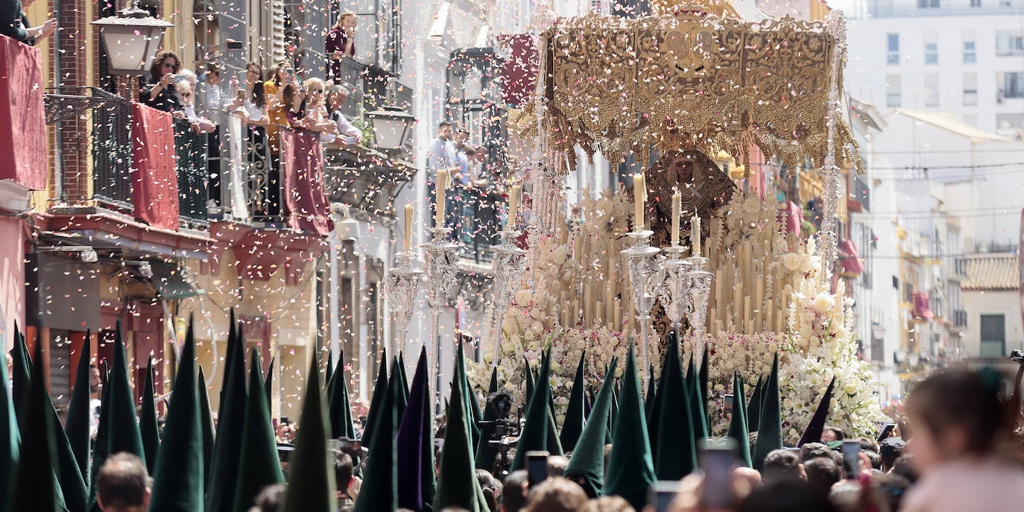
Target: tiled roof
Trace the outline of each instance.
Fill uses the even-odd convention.
[[[1011,290],[1018,289],[1020,284],[1020,262],[1019,255],[1013,254],[988,254],[984,255],[968,256],[966,260],[966,277],[961,283],[961,288],[965,290]]]

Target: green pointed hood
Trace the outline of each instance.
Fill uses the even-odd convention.
[[[548,417],[548,429],[547,450],[551,456],[560,456],[564,455],[559,438],[559,432],[556,420],[557,413],[554,404],[553,395],[550,391],[550,384],[549,382],[548,405],[549,412]],[[549,369],[548,374],[550,380],[550,365],[551,351],[549,347],[544,356],[547,361],[546,363]]]
[[[268,367],[266,374],[266,378],[264,382],[264,390],[266,398],[268,405],[273,403],[272,395],[273,387],[273,378],[275,362],[276,358],[271,358]]]
[[[207,492],[205,512],[231,512],[233,507],[242,446],[242,440],[240,434],[243,430],[245,410],[247,399],[245,377],[244,344],[232,310],[231,312],[223,379],[217,426],[218,435],[215,437],[211,467],[210,487]]]
[[[12,360],[12,396],[15,413],[21,418],[21,409],[25,395],[28,391],[30,384],[30,376],[32,369],[32,363],[29,357],[29,352],[24,337],[18,328],[17,324],[15,324],[15,336],[14,345],[11,351]]]
[[[749,432],[747,428],[747,424],[745,394],[743,380],[738,374],[734,374],[734,382],[733,387],[734,393],[732,415],[727,436],[735,440],[738,445],[738,451],[737,455],[740,463],[746,467],[751,467],[751,459],[749,441]]]
[[[160,438],[155,401],[155,393],[152,363],[152,357],[148,357],[145,382],[142,394],[142,402],[140,412],[139,427],[144,449],[146,455],[147,469],[150,475],[154,474],[157,453],[160,442]]]
[[[14,478],[17,472],[17,465],[20,455],[20,434],[17,419],[8,389],[7,365],[3,363],[0,367],[0,384],[3,388],[0,392],[0,510],[5,510],[13,494]]]
[[[461,395],[464,397],[467,426],[470,436],[472,442],[471,449],[474,454],[480,442],[481,432],[478,426],[478,422],[482,420],[482,414],[473,391],[466,372],[465,359],[464,342],[460,339],[457,343],[456,358],[456,368],[457,374],[461,376],[457,381],[463,388]]]
[[[528,401],[533,396],[535,388],[534,375],[530,366],[529,360],[524,357],[525,367],[525,376],[526,396]]]
[[[707,346],[703,351],[701,366],[698,373],[701,395],[701,408],[705,415],[704,418],[707,424],[707,416],[708,408],[707,404],[710,399],[708,386],[709,374],[709,355],[710,351]],[[708,432],[710,432],[711,425],[708,425]]]
[[[339,358],[339,363],[333,377],[330,394],[329,413],[332,437],[336,439],[344,437],[350,439],[356,438],[347,385],[348,379],[345,371],[344,358],[344,351]]]
[[[617,421],[618,426],[614,435],[605,485],[602,493],[607,496],[621,496],[637,510],[642,510],[645,504],[649,486],[656,480],[651,455],[637,369],[634,348],[631,343],[629,350],[624,376],[619,414]]]
[[[335,370],[333,354],[333,351],[330,347],[328,350],[324,380],[325,387],[324,392],[328,403],[330,403],[330,387],[334,374]]]
[[[586,355],[585,350],[580,356],[571,391],[560,436],[560,443],[563,450],[570,451],[574,450],[586,422],[585,411],[585,382],[584,378]]]
[[[440,511],[448,507],[461,508],[471,512],[487,512],[486,505],[480,502],[481,491],[476,475],[472,444],[468,427],[469,420],[466,409],[466,399],[463,395],[464,387],[456,382],[451,388],[445,441],[441,454],[440,468],[436,494],[433,506],[433,510]],[[463,379],[459,368],[462,364],[457,364],[456,379]]]
[[[608,424],[606,440],[606,444],[611,444],[614,433],[619,411],[619,406],[620,384],[617,384],[613,389],[611,405],[611,412],[608,418]]]
[[[495,366],[492,370],[488,388],[488,395],[498,392],[498,380],[497,367]]]
[[[56,477],[58,470],[55,438],[51,416],[52,404],[46,391],[41,348],[41,344],[37,344],[35,358],[31,365],[31,374],[25,376],[23,400],[19,414],[20,429],[22,433],[21,444],[21,452],[24,456],[20,459],[14,479],[13,494],[10,504],[10,511],[30,511],[61,512],[64,506],[64,501]],[[19,364],[16,359],[15,366]]]
[[[402,385],[400,389],[405,396],[405,401],[408,402],[409,386],[409,381],[407,377],[406,368],[404,360],[404,353],[401,351],[399,351],[398,358],[398,374],[401,378]]]
[[[247,397],[243,430],[241,434],[242,444],[245,448],[241,453],[233,508],[234,512],[248,512],[259,492],[266,486],[284,482],[278,455],[275,435],[270,414],[269,405],[262,392],[263,388],[262,371],[258,354],[254,349],[251,354],[249,382],[250,391]]]
[[[656,387],[656,382],[654,376],[654,372],[653,365],[649,365],[648,374],[648,379],[646,393],[644,399],[644,404],[645,416],[650,425],[651,416],[656,405],[657,392]]]
[[[395,392],[392,396],[394,402],[396,422],[400,420],[408,404],[408,389],[404,380],[404,371],[401,369],[403,364],[398,356],[393,359],[391,377],[389,382],[394,381]]]
[[[540,374],[533,395],[528,402],[524,425],[517,446],[517,450],[509,470],[511,472],[525,467],[525,456],[527,451],[548,451],[548,445],[550,425],[548,399],[550,394],[549,363],[545,356],[542,360]]]
[[[584,481],[583,487],[589,498],[594,499],[599,497],[603,488],[605,471],[604,466],[604,448],[606,444],[607,426],[605,419],[611,412],[614,391],[615,371],[618,362],[617,358],[613,357],[610,367],[606,369],[604,381],[600,391],[596,398],[588,422],[584,428],[573,452],[565,472],[565,477],[577,482]]]
[[[373,435],[370,442],[367,463],[363,473],[364,479],[353,512],[364,512],[379,511],[392,512],[397,509],[398,490],[397,467],[396,435],[399,418],[396,413],[400,393],[401,379],[394,371],[391,379],[384,382],[384,388],[374,391],[375,398],[380,393],[381,399],[377,406]],[[381,370],[386,372],[386,359],[381,360]]]
[[[153,476],[153,486],[149,512],[202,512],[204,508],[204,486],[203,433],[201,423],[195,361],[195,348],[192,318],[190,318],[184,343],[178,363],[174,384],[170,397],[170,402]]]
[[[802,446],[807,443],[816,442],[820,442],[823,431],[829,414],[830,404],[832,399],[836,378],[833,376],[816,409],[810,421],[802,434],[797,446]]]
[[[764,386],[762,407],[758,429],[758,435],[752,459],[754,469],[763,470],[763,462],[768,453],[774,450],[783,448],[781,418],[781,408],[778,378],[778,353],[774,358],[770,375]]]
[[[379,369],[368,412],[361,439],[363,445],[368,447],[372,441],[372,437],[376,428],[377,416],[379,415],[387,396],[388,385],[387,364],[386,350],[381,353],[379,361]]]
[[[85,482],[88,487],[91,435],[90,431],[92,414],[90,401],[91,397],[91,372],[90,368],[91,348],[91,333],[87,331],[80,352],[76,370],[75,381],[64,427],[67,436]]]
[[[672,335],[666,353],[658,391],[659,406],[651,420],[658,425],[653,430],[658,433],[652,442],[652,448],[656,475],[659,480],[679,480],[692,472],[697,466],[695,439],[693,432],[693,423],[688,405],[689,399],[684,383],[678,349],[678,344]]]
[[[197,381],[199,401],[201,426],[203,434],[204,488],[205,490],[210,483],[213,455],[213,450],[215,442],[215,427],[212,416],[212,411],[208,394],[207,381],[203,368],[200,364],[199,369],[199,376]]]
[[[705,411],[703,406],[704,402],[701,392],[699,378],[699,371],[694,367],[693,355],[691,351],[689,362],[689,367],[686,377],[686,383],[689,399],[691,421],[693,426],[693,432],[696,440],[700,440],[708,437],[708,428]]]
[[[399,424],[396,440],[397,479],[403,484],[398,486],[398,506],[416,512],[431,512],[436,490],[434,456],[434,442],[431,413],[433,409],[433,397],[430,392],[428,375],[429,361],[425,345],[421,350],[419,359],[411,385],[409,406]]]
[[[87,512],[89,503],[89,492],[77,460],[57,413],[51,402],[48,407],[55,436],[55,444],[58,466],[58,478],[65,509],[69,512]]]
[[[302,408],[289,471],[289,481],[278,512],[332,512],[337,508],[336,485],[333,464],[329,463],[327,455],[327,436],[329,432],[321,388],[318,359],[314,351],[307,378]]]
[[[109,420],[107,433],[103,433],[107,438],[107,451],[104,455],[104,460],[99,461],[101,467],[106,456],[123,452],[131,453],[145,460],[145,454],[136,414],[136,409],[129,378],[122,332],[119,321],[116,330],[113,360],[107,384],[109,388]]]
[[[756,432],[760,418],[761,405],[763,401],[763,377],[759,375],[758,380],[747,407],[747,427],[749,432]]]

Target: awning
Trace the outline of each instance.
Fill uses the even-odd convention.
[[[166,300],[174,300],[187,298],[201,294],[192,285],[185,280],[183,275],[177,264],[157,261],[151,261],[150,263],[153,273],[151,281],[156,287],[160,296]]]

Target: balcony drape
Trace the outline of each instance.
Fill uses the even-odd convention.
[[[327,236],[331,229],[328,217],[328,205],[324,189],[323,166],[323,155],[318,133],[300,130],[281,129],[281,169],[284,187],[283,193],[289,227],[296,230]]]
[[[40,51],[36,48],[28,46],[6,36],[0,36],[0,180],[10,180],[27,189],[34,190],[44,190],[46,186],[47,155],[46,122],[43,92],[44,79],[42,75]]]
[[[132,196],[135,217],[151,226],[176,231],[179,225],[179,209],[178,178],[175,165],[175,144],[173,119],[170,113],[160,111],[138,103],[132,103],[132,139],[133,183]]]

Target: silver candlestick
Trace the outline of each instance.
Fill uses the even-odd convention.
[[[688,273],[690,302],[691,306],[687,312],[687,318],[696,340],[695,347],[697,357],[703,357],[704,343],[704,334],[707,320],[708,304],[710,296],[711,285],[714,274],[706,270],[709,259],[698,256],[693,256],[685,260],[690,263],[692,270]]]
[[[690,282],[689,274],[693,263],[681,258],[682,253],[687,249],[677,245],[661,249],[668,256],[659,262],[659,274],[664,276],[660,280],[664,283],[658,290],[658,298],[662,304],[674,330],[676,331],[678,339],[682,338],[681,323],[684,316],[688,318],[693,305],[690,299]]]
[[[651,363],[649,345],[649,334],[651,319],[650,315],[660,286],[656,258],[660,250],[649,245],[652,231],[646,230],[626,233],[633,241],[633,246],[620,252],[628,258],[628,268],[632,289],[634,307],[637,313],[641,331],[641,338],[643,369],[647,369]]]
[[[404,350],[414,307],[415,301],[420,289],[420,283],[423,271],[414,266],[417,256],[415,252],[405,251],[396,255],[398,265],[391,268],[385,283],[384,290],[392,316],[394,322],[398,329],[398,350]]]
[[[439,412],[440,405],[441,375],[441,343],[439,326],[441,310],[446,307],[448,298],[457,283],[457,257],[458,246],[450,242],[448,238],[452,228],[440,228],[436,227],[428,229],[432,234],[432,241],[423,245],[425,260],[425,273],[427,280],[427,298],[431,307],[432,327],[431,341],[434,354],[434,366],[436,381],[435,405]]]
[[[503,243],[493,248],[494,256],[492,267],[494,275],[490,323],[491,321],[490,340],[494,345],[492,363],[492,368],[496,367],[499,354],[501,326],[504,313],[522,284],[526,271],[525,263],[527,252],[514,245],[514,241],[519,235],[519,231],[513,230],[505,230],[501,232]]]

